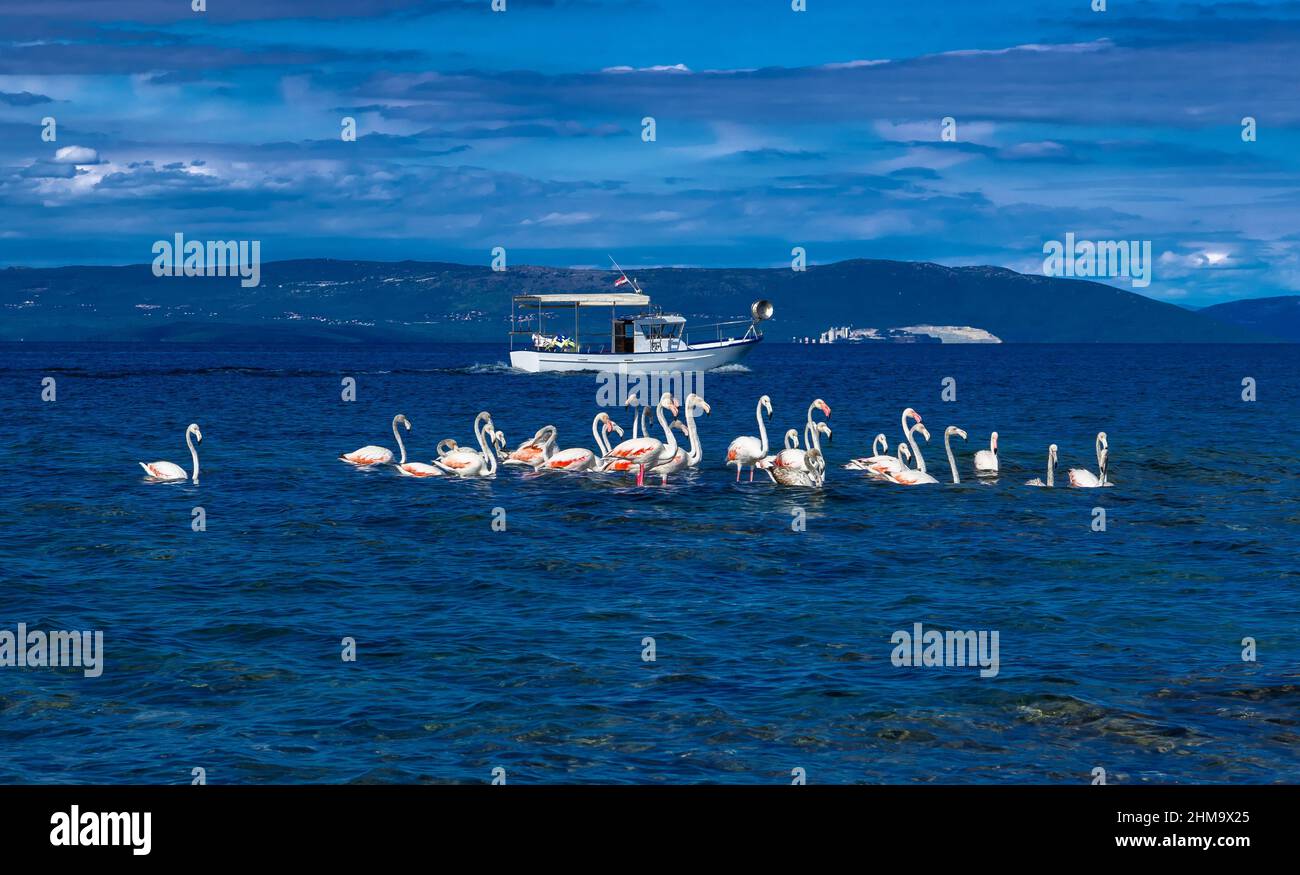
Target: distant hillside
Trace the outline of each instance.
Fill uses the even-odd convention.
[[[1198,311],[1203,315],[1225,324],[1237,326],[1288,342],[1300,342],[1300,296],[1280,296],[1236,301],[1211,306]]]
[[[444,263],[335,261],[322,259],[266,263],[260,287],[243,289],[236,278],[156,278],[147,265],[0,270],[0,340],[134,340],[294,342],[348,342],[394,340],[504,341],[512,293],[612,290],[612,272],[524,266],[497,273],[486,267]],[[967,326],[986,330],[1008,342],[1247,342],[1267,339],[1249,326],[1222,321],[1099,283],[1021,274],[994,267],[950,268],[928,263],[852,260],[794,272],[788,269],[702,269],[660,268],[629,271],[660,306],[686,314],[692,323],[747,318],[751,300],[771,298],[777,311],[768,333],[777,341],[820,333],[833,324],[884,328],[915,325]]]

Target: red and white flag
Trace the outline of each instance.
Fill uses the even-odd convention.
[[[629,282],[628,278],[624,274],[615,281],[614,286],[616,287],[620,286]]]

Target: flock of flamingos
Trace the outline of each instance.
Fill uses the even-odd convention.
[[[546,425],[509,453],[504,434],[496,428],[488,411],[480,412],[472,424],[478,449],[459,446],[454,439],[441,440],[430,463],[409,461],[399,425],[409,431],[413,424],[401,413],[394,417],[391,427],[401,455],[395,463],[391,449],[369,444],[338,458],[359,468],[392,464],[400,474],[412,477],[493,477],[499,465],[525,467],[537,472],[635,473],[638,487],[647,474],[660,477],[664,485],[670,475],[698,465],[703,456],[695,419],[712,411],[708,403],[696,394],[687,395],[684,415],[673,395],[664,392],[654,409],[664,439],[650,436],[649,406],[641,407],[635,394],[626,403],[634,408],[631,438],[611,446],[608,435],[612,432],[622,439],[624,432],[605,411],[597,414],[592,423],[592,436],[599,450],[577,447],[557,450],[558,430],[554,425]],[[759,436],[738,436],[728,446],[725,463],[736,467],[737,483],[745,466],[750,468],[749,481],[759,469],[780,486],[819,488],[825,482],[826,462],[819,441],[833,434],[824,420],[814,420],[815,412],[830,417],[830,407],[820,398],[808,407],[801,448],[797,429],[786,431],[782,450],[771,452],[764,417],[773,415],[770,398],[765,394],[757,401],[756,414]],[[876,435],[870,455],[850,460],[842,468],[863,473],[874,480],[908,486],[940,483],[930,474],[915,435],[931,440],[918,412],[909,407],[901,413],[902,439],[891,456],[885,434]],[[192,461],[192,473],[171,462],[140,463],[150,482],[198,482],[199,464],[196,443],[203,439],[198,424],[189,425],[185,437]],[[1107,478],[1108,441],[1103,431],[1095,441],[1098,473],[1077,467],[1068,470],[1069,486],[1086,488],[1111,486]],[[991,433],[989,448],[975,452],[972,467],[977,478],[999,475],[998,433]],[[954,425],[944,431],[944,443],[953,484],[961,481],[950,438],[967,439],[967,433]],[[1059,451],[1054,443],[1048,449],[1045,480],[1037,477],[1025,485],[1053,488]],[[686,435],[688,449],[678,444],[677,430]],[[669,424],[664,411],[675,417]]]

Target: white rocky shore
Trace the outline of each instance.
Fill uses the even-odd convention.
[[[919,325],[902,327],[900,330],[915,334],[922,334],[936,337],[943,343],[1001,343],[1001,339],[984,329],[966,326],[951,326]]]

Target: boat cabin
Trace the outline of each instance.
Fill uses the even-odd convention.
[[[657,314],[617,318],[615,322],[614,339],[614,353],[631,353],[675,351],[684,347],[683,333],[686,321],[682,316]]]
[[[527,347],[540,352],[561,353],[629,354],[679,351],[687,348],[686,321],[683,316],[658,312],[649,307],[649,297],[643,294],[617,294],[576,293],[516,295],[513,300],[511,333],[513,350],[515,337],[526,341]],[[609,323],[602,316],[582,313],[591,308],[607,308]],[[619,314],[619,308],[636,309],[633,314]]]

